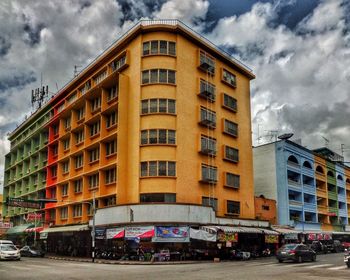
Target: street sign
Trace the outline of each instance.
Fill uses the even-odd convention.
[[[42,209],[43,207],[43,203],[39,201],[33,200],[29,200],[21,198],[14,198],[8,197],[6,200],[6,204],[9,206],[20,207],[25,208]]]

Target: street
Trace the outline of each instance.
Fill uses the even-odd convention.
[[[211,262],[201,262],[193,264],[157,265],[123,265],[74,262],[55,260],[44,258],[24,258],[20,261],[4,261],[0,262],[0,280],[17,279],[54,279],[137,279],[219,279],[235,279],[260,280],[309,279],[335,279],[339,280],[344,279],[349,279],[350,275],[350,269],[346,268],[343,262],[343,253],[336,254],[318,255],[316,262],[294,263],[285,263],[279,264],[274,257],[263,259],[259,259],[247,261],[230,261],[217,263]]]

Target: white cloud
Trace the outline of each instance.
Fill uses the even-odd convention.
[[[211,34],[207,34],[213,41],[227,47],[234,47],[242,60],[253,68],[257,78],[252,83],[252,105],[253,127],[255,131],[255,141],[258,124],[260,129],[260,135],[276,129],[281,133],[287,130],[294,132],[298,138],[303,138],[303,142],[310,146],[315,147],[323,144],[320,134],[330,139],[335,149],[339,152],[340,143],[347,143],[350,127],[350,123],[343,121],[350,118],[350,109],[348,101],[350,97],[350,70],[348,66],[350,64],[349,37],[346,33],[345,16],[345,8],[341,1],[322,1],[313,13],[302,21],[294,31],[283,25],[274,25],[270,23],[277,17],[278,8],[270,3],[258,3],[248,12],[238,17],[234,16],[221,19]],[[270,140],[268,136],[265,140]]]

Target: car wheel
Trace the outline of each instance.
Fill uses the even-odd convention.
[[[316,255],[312,255],[311,260],[313,262],[317,261],[316,260]]]
[[[280,259],[279,258],[278,262],[281,263],[284,261]]]
[[[346,263],[348,268],[350,268],[350,262],[348,262]]]
[[[300,263],[302,263],[302,256],[298,256],[297,262]]]

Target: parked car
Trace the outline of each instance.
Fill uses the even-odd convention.
[[[318,241],[314,241],[310,244],[310,248],[316,252],[317,253],[327,253],[327,248],[322,242]]]
[[[31,247],[29,246],[25,246],[21,248],[20,251],[21,256],[30,257],[43,257],[45,256],[45,252],[42,251]]]
[[[21,256],[19,250],[12,244],[1,244],[0,247],[0,260],[20,260]]]
[[[344,258],[344,263],[348,266],[346,267],[350,268],[350,251],[349,249],[345,249]]]
[[[281,262],[289,260],[301,263],[302,262],[306,260],[315,261],[316,261],[316,252],[307,246],[303,244],[286,244],[281,247],[277,252],[276,256],[277,260],[281,263]]]
[[[343,251],[343,247],[340,241],[338,240],[327,240],[326,242],[325,240],[323,244],[326,246],[328,252],[331,252],[338,253]]]

